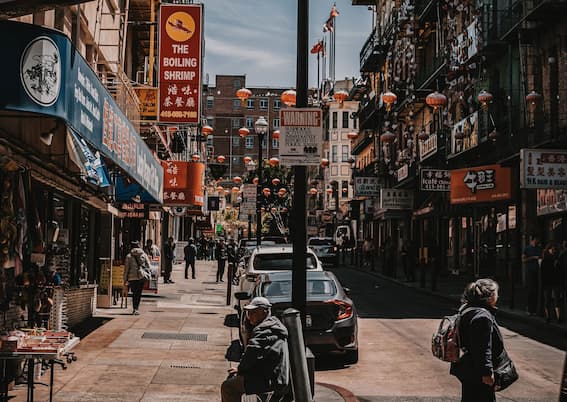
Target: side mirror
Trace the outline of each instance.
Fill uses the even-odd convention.
[[[234,296],[237,300],[244,301],[242,300],[247,300],[251,299],[251,295],[247,292],[235,292]]]
[[[346,295],[350,297],[350,288],[344,287],[343,288],[343,289]]]

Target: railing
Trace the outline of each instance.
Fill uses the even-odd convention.
[[[382,44],[378,32],[378,26],[376,26],[371,33],[364,44],[360,53],[360,71],[366,71],[366,65],[371,58],[372,55],[376,53],[380,53]]]
[[[415,3],[415,14],[418,18],[422,17],[423,14],[432,7],[434,3],[435,3],[439,0],[416,0]]]
[[[416,77],[416,88],[421,89],[433,79],[446,63],[446,58],[442,55],[438,55],[429,60],[427,60],[424,66],[418,70]]]
[[[372,117],[373,114],[377,112],[376,98],[374,98],[370,100],[363,106],[362,106],[358,114],[360,126],[362,129],[367,120]]]

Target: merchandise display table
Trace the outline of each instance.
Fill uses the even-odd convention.
[[[32,342],[26,344],[26,339],[23,340],[24,346],[19,346],[12,351],[7,351],[0,349],[0,371],[2,374],[0,381],[0,402],[8,401],[10,398],[8,394],[7,365],[8,360],[26,360],[27,364],[27,402],[34,402],[35,372],[35,365],[37,361],[49,363],[50,372],[49,393],[50,394],[49,401],[51,402],[53,396],[54,364],[61,364],[63,368],[66,368],[65,361],[70,362],[77,359],[71,351],[80,342],[80,338],[74,336],[67,332],[53,332],[47,331],[40,336],[34,336]]]

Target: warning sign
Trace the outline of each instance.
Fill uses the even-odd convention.
[[[302,108],[294,109],[285,109],[280,111],[280,142],[279,146],[280,158],[281,163],[288,166],[299,165],[319,165],[321,160],[323,139],[322,122],[322,110],[315,108]]]

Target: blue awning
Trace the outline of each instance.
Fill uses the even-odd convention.
[[[162,203],[157,200],[153,197],[138,184],[134,182],[127,183],[121,176],[116,177],[115,190],[115,202],[124,202],[131,203],[133,202],[147,204],[161,205]],[[135,199],[139,196],[140,198],[139,200]]]
[[[66,141],[70,159],[78,166],[82,174],[81,177],[87,182],[100,187],[107,187],[111,185],[111,181],[108,174],[106,167],[98,151],[93,151],[86,142],[86,141],[76,134],[72,129],[68,129]]]

